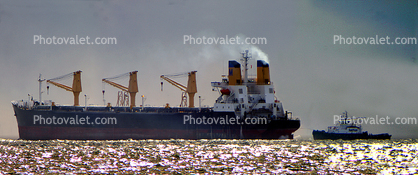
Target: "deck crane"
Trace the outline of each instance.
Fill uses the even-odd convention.
[[[186,93],[188,94],[189,98],[189,103],[188,107],[192,108],[193,106],[194,108],[194,96],[196,92],[197,94],[196,76],[196,72],[198,71],[192,71],[190,72],[177,74],[171,75],[161,75],[160,78],[168,82],[174,86],[178,88],[182,91],[182,98],[181,102],[180,107],[186,107],[187,105],[187,98]],[[188,76],[188,80],[187,87],[175,81],[168,77],[175,77],[182,76],[186,75]],[[162,89],[163,81],[162,83],[161,81],[161,91]]]
[[[137,72],[139,71],[131,71],[133,72],[126,73],[115,77],[107,78],[102,79],[102,82],[106,83],[115,87],[121,90],[126,93],[129,93],[130,95],[130,108],[135,107],[135,100],[136,94],[138,91],[137,76]],[[109,80],[120,78],[127,75],[129,75],[130,79],[129,78],[129,83],[128,87],[121,85]],[[118,98],[118,104],[119,102],[120,101],[125,101],[120,99],[121,95],[119,95]],[[103,92],[104,94],[104,89]],[[122,105],[123,107],[123,102]]]
[[[65,89],[65,90],[73,92],[74,96],[74,106],[79,106],[79,95],[81,91],[82,93],[81,78],[81,72],[83,72],[79,70],[79,71],[74,72],[58,77],[46,80],[47,82],[61,88]],[[59,80],[70,77],[71,75],[73,78],[73,82],[72,87],[59,83],[55,82],[58,80]],[[47,88],[49,89],[49,85]]]

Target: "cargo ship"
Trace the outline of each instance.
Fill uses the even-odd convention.
[[[213,107],[194,107],[194,96],[197,91],[196,82],[196,71],[187,72],[188,79],[187,87],[173,80],[168,76],[161,75],[161,79],[166,81],[182,90],[182,104],[178,107],[163,106],[158,107],[135,106],[135,96],[138,91],[137,76],[137,71],[128,73],[130,78],[128,87],[115,83],[110,77],[101,80],[123,91],[117,101],[122,103],[130,98],[130,106],[119,105],[115,106],[108,105],[96,106],[79,106],[79,95],[82,90],[81,85],[81,71],[77,71],[68,75],[46,80],[48,83],[74,93],[74,106],[59,105],[51,101],[42,101],[41,94],[41,84],[46,79],[39,78],[39,100],[30,99],[26,100],[14,101],[12,103],[17,121],[20,139],[38,140],[57,139],[94,140],[141,139],[273,139],[293,139],[293,134],[300,126],[300,120],[292,116],[292,112],[284,110],[282,103],[276,98],[273,84],[270,80],[269,64],[262,60],[257,60],[257,77],[248,77],[248,61],[251,57],[251,53],[247,50],[242,53],[242,65],[233,59],[229,61],[229,71],[228,76],[224,76],[220,82],[211,82],[212,88],[220,93]],[[60,78],[73,76],[73,83],[71,87],[57,82]],[[241,73],[241,66],[244,70]]]
[[[361,124],[355,123],[352,116],[348,116],[348,114],[346,110],[342,115],[339,116],[340,120],[338,122],[336,126],[330,126],[328,127],[328,131],[320,130],[314,130],[312,134],[313,134],[314,141],[315,140],[325,140],[327,139],[332,140],[336,140],[340,139],[345,140],[366,139],[390,139],[391,137],[392,136],[387,133],[377,134],[371,134],[366,131],[362,131],[362,127]]]

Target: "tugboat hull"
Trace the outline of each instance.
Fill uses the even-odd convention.
[[[368,134],[368,132],[356,133],[351,134],[347,133],[329,133],[323,130],[319,131],[320,130],[314,130],[312,134],[313,134],[314,141],[315,140],[336,140],[340,139],[345,140],[366,139],[382,139],[382,140],[386,139],[390,139],[391,137],[392,136],[387,133],[379,134],[373,135],[375,134]]]

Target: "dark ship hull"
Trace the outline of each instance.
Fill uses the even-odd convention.
[[[340,139],[345,140],[366,139],[390,139],[391,137],[392,136],[386,133],[380,134],[373,135],[375,134],[369,134],[368,132],[356,133],[351,134],[347,133],[330,133],[323,130],[319,131],[320,130],[314,130],[312,134],[313,134],[314,141],[315,140],[328,140],[326,139],[332,140],[336,140]]]
[[[286,118],[270,119],[266,119],[266,123],[260,123],[253,122],[257,119],[241,119],[237,118],[234,112],[216,112],[207,108],[174,108],[152,107],[142,108],[138,107],[131,109],[128,107],[90,107],[86,108],[82,107],[66,106],[36,106],[30,109],[13,104],[13,106],[18,125],[20,139],[38,140],[55,139],[98,140],[141,139],[212,139],[220,138],[229,139],[277,139],[284,138],[293,139],[293,134],[300,126],[300,121]]]

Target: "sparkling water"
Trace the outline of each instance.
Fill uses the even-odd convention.
[[[255,174],[274,173],[278,174],[289,173],[316,173],[320,174],[335,173],[374,174],[378,173],[385,174],[389,173],[404,174],[417,173],[418,157],[417,153],[418,140],[390,140],[322,141],[270,140],[183,140],[179,139],[167,140],[128,140],[106,141],[84,141],[62,140],[35,141],[0,139],[0,173],[91,173],[142,173],[147,174],[154,173],[173,174],[178,173],[185,174],[196,173],[203,174],[248,173]]]

